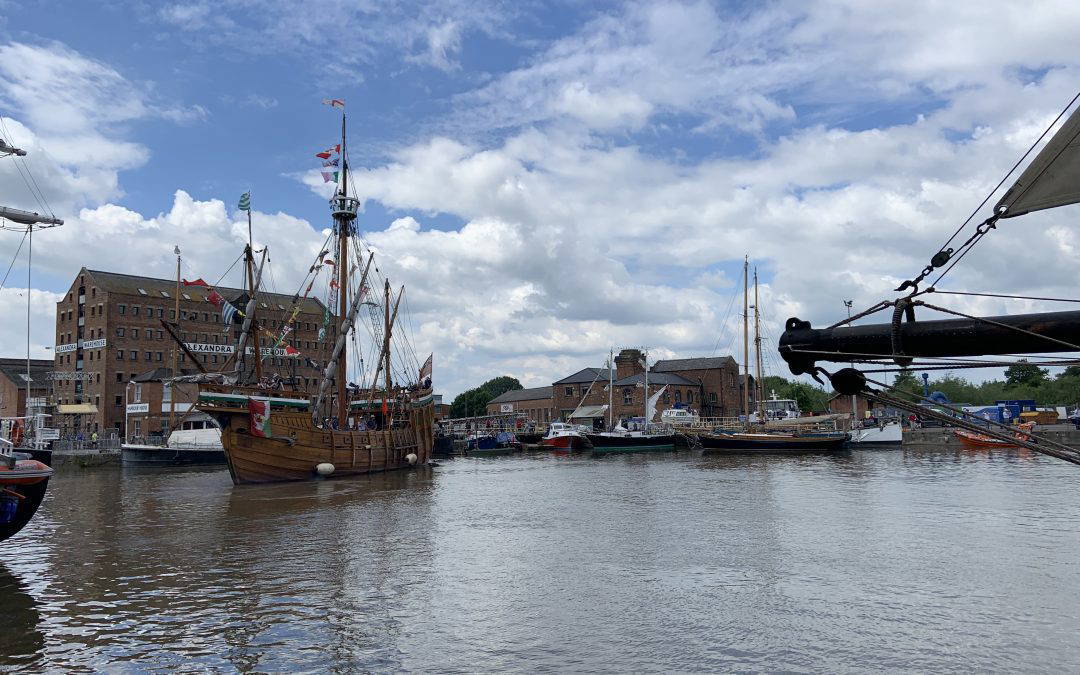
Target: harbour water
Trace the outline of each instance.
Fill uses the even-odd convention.
[[[1063,672],[1080,670],[1080,644],[1075,633],[1080,606],[1080,470],[1070,463],[1012,452],[902,451],[854,451],[841,456],[709,457],[693,454],[593,458],[537,455],[445,461],[437,468],[318,483],[233,487],[224,469],[64,469],[55,477],[42,511],[20,535],[0,547],[0,669],[133,671],[182,668],[219,671],[641,671],[960,672],[983,671]]]

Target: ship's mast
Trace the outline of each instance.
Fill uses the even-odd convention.
[[[252,345],[254,357],[255,377],[257,385],[262,381],[262,351],[260,342],[258,337],[257,326],[254,316],[258,303],[254,301],[251,305],[253,309],[250,323],[249,334]],[[251,212],[249,207],[247,211],[249,242],[245,250],[245,262],[249,292],[253,301],[255,297],[255,287],[253,250],[251,234]],[[179,313],[176,318],[179,322]]]
[[[385,371],[385,385],[383,401],[384,422],[385,428],[389,429],[391,425],[389,415],[388,401],[390,396],[391,381],[390,364],[391,325],[390,310],[390,287],[388,277],[384,284],[384,293],[385,297],[384,306],[384,319],[385,323],[383,352],[385,361],[384,367]]]
[[[348,310],[348,240],[357,208],[356,200],[347,197],[346,118],[343,110],[341,130],[341,147],[342,169],[336,197],[334,201],[334,211],[333,215],[338,232],[339,244],[338,258],[336,267],[339,286],[338,311],[343,317]],[[340,428],[348,428],[349,401],[347,395],[347,350],[342,349],[337,362],[336,386],[338,403],[337,412]]]
[[[749,379],[750,375],[749,356],[748,300],[748,256],[744,256],[744,310],[743,314],[744,354],[743,408],[747,423],[749,422],[750,409],[749,408]]]
[[[760,330],[760,317],[757,270],[755,265],[754,276],[754,287],[755,331],[756,380],[755,389],[757,404],[758,418],[759,422],[764,421],[764,388],[762,377],[761,341]]]
[[[179,315],[181,272],[181,251],[178,245],[173,249],[177,259],[176,270],[176,281],[174,299],[174,318],[179,326]],[[175,410],[175,391],[171,391],[170,401],[170,406],[169,427],[170,433],[175,430],[174,424]],[[178,367],[178,357],[179,347],[174,346],[172,357],[172,376],[175,377],[179,376]],[[172,387],[171,382],[168,386]]]
[[[614,374],[613,347],[609,352],[608,368],[609,372],[609,385],[608,387],[609,397],[608,415],[609,419],[608,430],[610,431],[614,429],[613,414],[613,390]]]

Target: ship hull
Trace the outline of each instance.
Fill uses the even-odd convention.
[[[35,514],[45,496],[52,471],[49,467],[36,461],[24,461],[17,462],[15,470],[3,471],[3,476],[0,480],[0,532],[0,542],[15,535],[25,527]]]
[[[726,453],[737,454],[759,452],[777,453],[826,452],[841,450],[848,438],[847,434],[831,434],[796,436],[785,435],[728,433],[730,434],[702,434],[699,438],[705,453]]]
[[[431,406],[412,410],[413,422],[409,427],[389,430],[335,431],[316,427],[307,412],[273,412],[270,420],[272,437],[262,437],[249,434],[249,412],[243,408],[208,407],[203,410],[216,418],[222,430],[222,446],[234,484],[245,484],[308,480],[324,477],[342,477],[409,468],[415,464],[424,464],[430,461],[432,446]],[[331,464],[332,472],[320,475],[317,466]]]
[[[638,436],[626,435],[612,436],[601,434],[585,434],[593,446],[593,454],[633,453],[640,452],[675,452],[675,436],[670,434]]]

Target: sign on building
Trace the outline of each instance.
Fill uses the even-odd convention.
[[[149,413],[149,403],[131,403],[127,404],[126,411],[128,414],[133,413]]]
[[[501,403],[500,406],[500,413],[506,413],[513,412],[513,403]]]
[[[107,346],[107,338],[101,338],[93,340],[82,340],[82,347],[85,349],[93,349],[102,348]]]
[[[74,343],[55,345],[54,350],[57,354],[72,352],[76,351],[80,346],[85,349],[93,349],[102,348],[107,346],[107,338],[100,338],[92,340],[81,340]]]
[[[58,440],[60,437],[60,432],[58,428],[53,428],[43,427],[38,430],[39,439],[44,440]]]
[[[70,343],[66,344],[56,345],[54,349],[56,353],[64,353],[76,351],[78,347],[78,343]]]
[[[31,408],[36,408],[45,407],[47,404],[45,397],[32,397],[27,400],[27,406]]]

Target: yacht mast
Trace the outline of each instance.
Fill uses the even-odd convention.
[[[646,430],[650,421],[648,412],[649,406],[648,402],[649,396],[648,371],[648,354],[647,347],[644,351],[644,383],[645,387],[644,400],[644,409],[643,413],[645,417]]]
[[[613,416],[613,390],[614,374],[613,347],[609,351],[608,369],[609,371],[609,385],[608,389],[609,397],[609,405],[608,416],[609,420],[608,429],[610,431],[614,429]]]
[[[743,411],[746,416],[746,421],[749,422],[750,409],[749,408],[749,379],[750,375],[749,354],[748,303],[748,256],[744,256],[744,310],[743,315],[744,353],[743,406]]]
[[[755,331],[756,375],[755,394],[759,422],[763,422],[765,418],[763,409],[764,403],[764,388],[762,377],[761,341],[760,330],[760,317],[757,270],[755,265],[754,276],[754,287]]]

